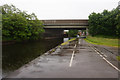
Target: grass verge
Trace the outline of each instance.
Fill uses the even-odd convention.
[[[120,46],[119,44],[118,46],[118,39],[116,38],[108,38],[101,36],[96,36],[94,37],[90,36],[86,36],[88,37],[84,40],[92,44],[101,45],[112,47],[116,47]]]
[[[120,61],[120,56],[116,56],[117,60]]]

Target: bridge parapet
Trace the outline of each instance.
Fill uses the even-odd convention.
[[[45,26],[88,26],[88,20],[87,19],[85,20],[42,20]]]

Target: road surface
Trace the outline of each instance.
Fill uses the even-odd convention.
[[[57,49],[56,51],[51,54],[47,55],[43,55],[37,58],[28,64],[27,64],[14,72],[7,76],[5,77],[8,78],[118,78],[118,70],[117,70],[109,64],[93,49],[82,39],[79,39],[79,41],[74,41]]]

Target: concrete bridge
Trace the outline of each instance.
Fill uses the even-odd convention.
[[[45,27],[44,26],[45,31],[44,35],[46,36],[44,37],[53,37],[57,36],[62,37],[64,32],[62,31],[67,30],[73,29],[82,30],[87,30],[88,26],[88,19],[78,19],[72,20],[73,19],[69,20],[42,20],[43,23]]]
[[[64,29],[86,29],[88,25],[88,20],[86,19],[83,19],[79,20],[42,20],[44,24],[46,30],[46,28],[58,28],[61,29],[59,28]]]

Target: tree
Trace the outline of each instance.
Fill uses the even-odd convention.
[[[120,38],[120,10],[119,13],[116,17],[117,23],[118,23],[116,27],[117,27],[117,31],[116,32],[119,38]]]
[[[7,5],[3,5],[2,9],[2,13],[3,17],[2,16],[3,20],[3,29],[2,27],[3,38],[11,38],[13,40],[35,40],[41,38],[41,35],[44,31],[43,27],[44,27],[42,22],[38,20],[36,15],[34,13],[30,14],[27,14],[24,10],[23,12],[21,11],[13,5],[10,5],[10,6],[6,4]]]
[[[2,6],[0,6],[0,41],[2,41]]]
[[[113,9],[112,11],[105,10],[101,13],[94,13],[93,11],[93,13],[89,15],[89,32],[92,36],[97,35],[102,35],[113,36],[117,36],[119,33],[119,16],[120,12],[118,8],[115,8],[117,9]]]
[[[78,30],[69,30],[68,35],[70,37],[76,37],[77,33],[78,35]]]

